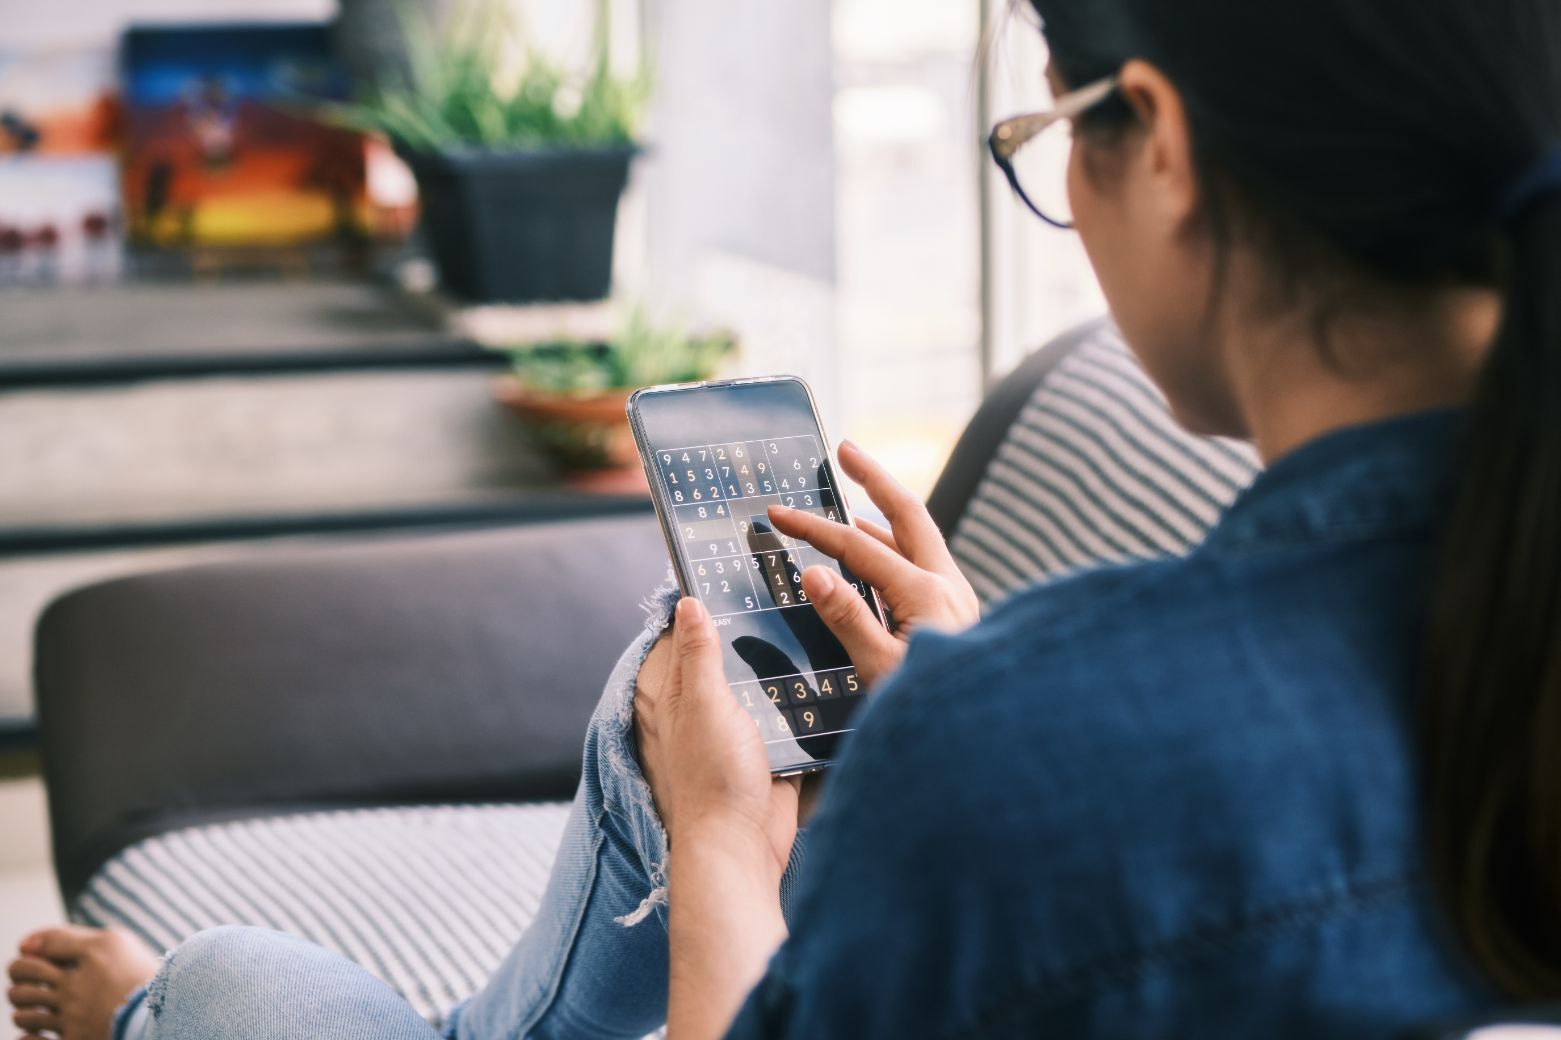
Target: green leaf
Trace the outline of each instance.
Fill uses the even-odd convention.
[[[657,325],[638,307],[627,313],[613,341],[607,344],[551,343],[514,348],[509,351],[513,373],[530,388],[556,394],[581,395],[662,383],[696,381],[710,378],[737,347],[732,334],[723,331],[694,334],[672,325]]]
[[[342,124],[386,134],[412,150],[433,150],[461,146],[500,150],[555,146],[587,148],[632,143],[651,94],[650,76],[643,71],[626,78],[612,75],[605,4],[598,3],[594,54],[584,74],[572,74],[530,48],[514,85],[506,91],[498,83],[505,56],[517,47],[516,26],[502,0],[468,0],[449,14],[443,26],[434,27],[427,13],[406,0],[397,9],[407,47],[410,81],[406,86],[388,85],[354,105],[329,105],[329,113]],[[561,111],[560,99],[566,95],[579,100],[567,111]]]

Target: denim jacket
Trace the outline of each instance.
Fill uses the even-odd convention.
[[[732,1037],[1376,1037],[1496,1002],[1450,936],[1426,877],[1414,735],[1424,607],[1461,422],[1458,413],[1431,413],[1338,431],[1280,458],[1233,505],[1202,546],[1186,557],[1102,569],[1020,593],[962,635],[917,634],[901,669],[878,691],[833,775],[809,835],[809,860],[793,908],[791,933],[733,1025]]]

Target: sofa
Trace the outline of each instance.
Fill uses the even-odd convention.
[[[641,625],[640,602],[668,574],[663,539],[649,507],[642,515],[396,538],[124,578],[69,592],[46,609],[36,628],[36,695],[57,877],[73,920],[128,928],[159,949],[214,924],[259,924],[302,935],[362,963],[390,983],[432,1022],[480,986],[534,915],[577,779],[584,728],[610,667]],[[983,603],[1097,562],[1180,553],[1193,546],[1259,467],[1247,446],[1184,434],[1106,320],[1072,330],[1032,355],[990,393],[962,435],[927,503]],[[1457,1023],[1423,1035],[1461,1038],[1486,1023]]]

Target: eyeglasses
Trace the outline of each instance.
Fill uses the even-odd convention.
[[[1067,187],[1067,169],[1072,147],[1072,121],[1111,96],[1118,87],[1118,78],[1114,75],[1069,93],[1058,99],[1051,111],[1013,117],[997,123],[987,140],[990,153],[1015,193],[1031,211],[1048,224],[1066,231],[1074,227]],[[1053,127],[1059,128],[1048,135],[1045,131]]]

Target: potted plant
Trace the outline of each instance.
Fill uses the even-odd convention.
[[[736,349],[735,338],[727,331],[694,332],[653,322],[641,309],[628,313],[619,330],[607,343],[558,342],[510,348],[511,371],[495,380],[494,396],[526,421],[538,443],[576,483],[619,489],[643,482],[643,474],[626,417],[627,398],[637,388],[653,384],[698,381],[711,378]]]
[[[410,13],[402,18],[407,67],[368,86],[364,100],[339,111],[356,128],[384,134],[410,167],[418,183],[424,233],[444,286],[455,295],[479,302],[600,299],[609,293],[618,205],[637,146],[638,124],[649,95],[646,77],[621,78],[611,70],[606,0],[598,0],[597,27],[589,71],[574,77],[549,58],[528,50],[516,66],[517,46],[511,18],[496,0],[474,0],[446,14],[439,24],[416,24]]]

